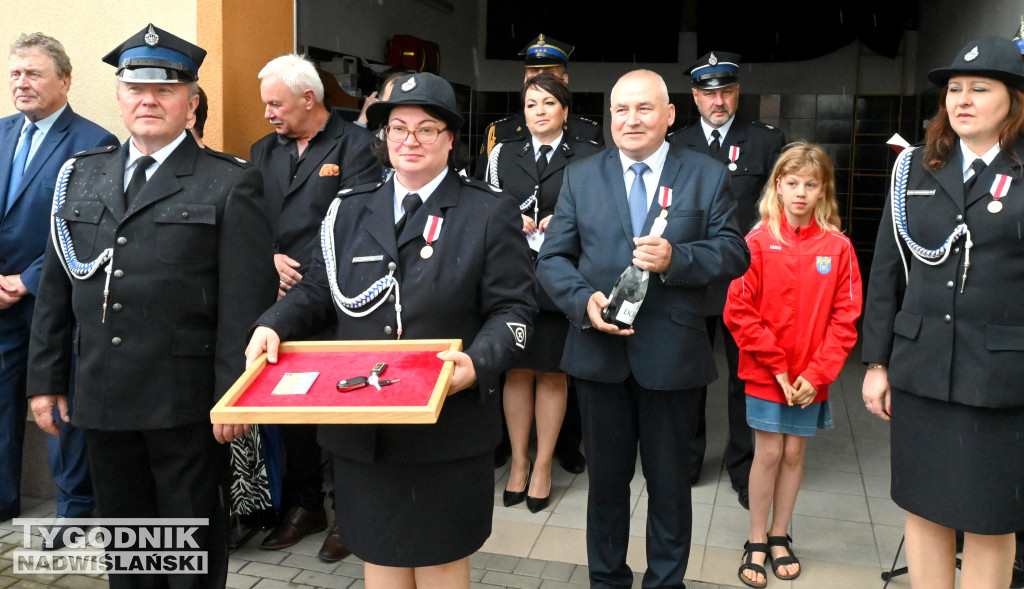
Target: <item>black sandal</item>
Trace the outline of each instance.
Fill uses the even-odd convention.
[[[791,549],[790,545],[792,539],[788,534],[785,536],[768,536],[769,556],[774,575],[781,580],[792,580],[798,578],[802,571],[802,565]],[[781,566],[794,565],[800,565],[800,569],[794,574],[790,576],[784,576],[780,574],[779,569]],[[783,547],[789,555],[775,558],[770,551],[770,547]]]
[[[752,556],[754,552],[760,552],[766,554],[766,561],[770,556],[770,549],[768,544],[760,543],[753,543],[746,541],[744,545],[743,562],[739,568],[738,573],[738,577],[746,586],[758,589],[764,589],[767,585],[767,575],[764,566],[753,563]],[[762,576],[765,580],[760,583],[751,580],[742,574],[749,569],[751,571]]]

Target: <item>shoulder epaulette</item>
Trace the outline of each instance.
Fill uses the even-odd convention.
[[[781,130],[773,126],[763,122],[759,121],[752,121],[753,126],[765,129],[771,131],[775,133],[781,133]]]
[[[475,178],[460,175],[461,180],[466,184],[495,195],[503,193],[501,189],[493,186],[490,184]]]
[[[360,185],[354,187],[344,188],[338,191],[337,197],[344,199],[346,199],[358,194],[361,194],[376,191],[383,183],[381,182],[377,182],[373,183],[369,183]]]
[[[77,158],[104,153],[108,153],[114,150],[118,149],[118,146],[106,145],[82,151],[75,154],[71,157]]]
[[[230,162],[239,167],[248,167],[249,162],[246,160],[233,155],[208,148],[204,150],[209,154],[217,157],[220,159]]]
[[[599,124],[595,121],[586,118],[581,116],[576,115],[572,118],[574,118],[579,121],[587,123],[593,126],[599,126]]]

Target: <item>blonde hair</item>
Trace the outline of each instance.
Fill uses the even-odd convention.
[[[822,147],[801,141],[797,141],[786,146],[777,161],[758,203],[760,218],[757,225],[764,225],[778,241],[785,243],[781,230],[781,221],[783,214],[782,198],[776,187],[782,177],[791,174],[815,177],[822,183],[822,196],[816,204],[813,211],[815,223],[822,229],[841,232],[832,161]]]

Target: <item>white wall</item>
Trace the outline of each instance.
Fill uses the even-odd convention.
[[[57,39],[64,45],[72,64],[72,83],[69,94],[69,101],[75,111],[99,124],[121,138],[128,137],[120,118],[115,97],[115,68],[100,61],[104,55],[151,22],[156,26],[195,43],[197,30],[196,0],[170,2],[155,0],[38,0],[13,9],[14,1],[4,0],[11,18],[0,19],[0,45],[5,66],[9,44],[21,33],[41,32]],[[6,99],[0,100],[0,117],[16,113],[8,93]]]

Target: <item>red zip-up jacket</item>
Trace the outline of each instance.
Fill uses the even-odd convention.
[[[781,403],[787,402],[775,375],[787,372],[792,383],[801,375],[817,389],[816,403],[828,398],[828,387],[838,376],[849,353],[857,340],[856,321],[862,310],[862,287],[858,263],[851,241],[839,232],[823,230],[812,221],[808,227],[794,228],[783,219],[781,229],[787,243],[778,242],[764,224],[757,226],[745,237],[751,253],[751,264],[746,273],[731,283],[723,319],[740,348],[739,376],[746,384],[746,393],[758,398]]]

